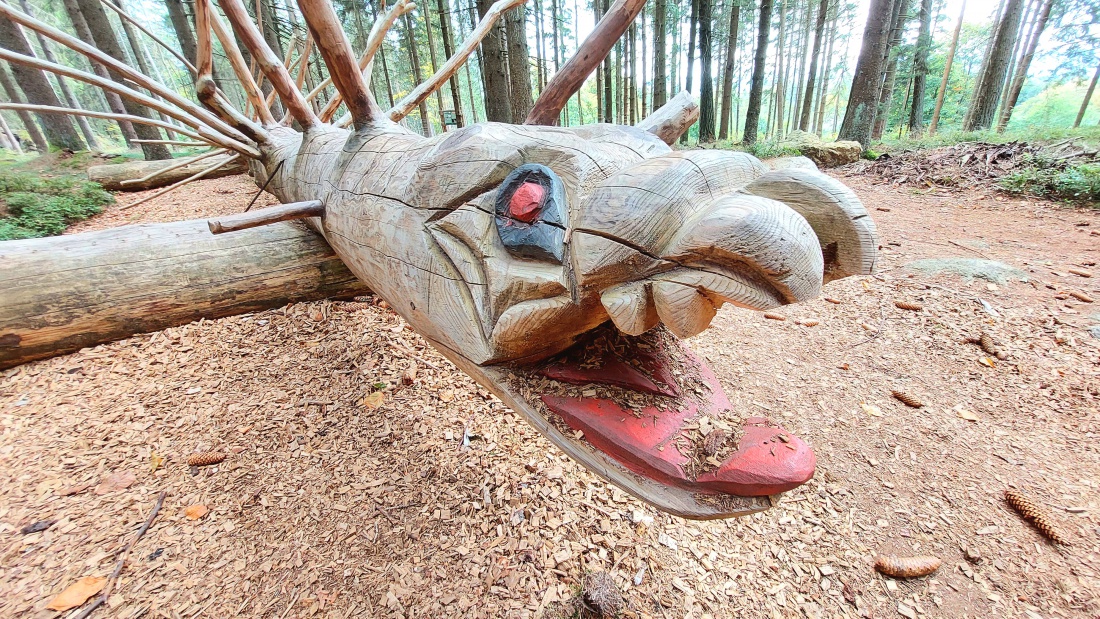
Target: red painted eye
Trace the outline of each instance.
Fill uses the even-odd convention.
[[[546,196],[546,190],[541,184],[534,182],[524,182],[513,194],[509,201],[508,214],[510,218],[526,223],[533,223],[538,217],[544,200]]]

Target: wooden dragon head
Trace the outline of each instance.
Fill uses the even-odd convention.
[[[200,46],[195,88],[206,109],[169,99],[178,118],[190,122],[195,136],[249,158],[258,182],[287,205],[212,223],[211,230],[223,231],[300,217],[322,234],[347,266],[447,357],[523,415],[557,445],[598,474],[660,508],[688,517],[709,518],[744,514],[768,507],[767,498],[806,482],[814,472],[814,454],[806,444],[768,419],[737,415],[708,366],[679,342],[705,330],[724,303],[759,310],[812,299],[830,279],[872,272],[876,254],[875,229],[860,201],[844,185],[814,169],[772,169],[749,154],[716,150],[674,151],[669,147],[694,121],[699,110],[684,92],[636,127],[599,124],[568,128],[547,126],[645,4],[640,0],[618,0],[572,60],[552,79],[525,125],[483,123],[426,139],[395,123],[452,74],[502,13],[522,0],[499,1],[452,60],[385,115],[367,89],[364,72],[388,25],[413,5],[401,0],[375,25],[365,55],[357,62],[330,5],[324,0],[299,0],[299,5],[338,92],[317,116],[281,61],[268,48],[239,0],[219,0],[239,40],[249,49],[302,131],[276,121],[208,0],[198,0],[196,10]],[[221,40],[256,113],[255,120],[231,108],[211,79],[211,31]],[[0,12],[49,35],[49,27],[3,4]],[[348,109],[347,117],[329,124],[342,102]]]

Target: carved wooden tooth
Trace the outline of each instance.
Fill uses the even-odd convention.
[[[652,285],[654,303],[661,320],[677,337],[684,338],[692,337],[706,329],[716,314],[716,308],[713,302],[695,288],[668,281],[656,281]]]
[[[655,306],[649,299],[649,293],[644,283],[636,282],[616,287],[601,293],[601,303],[617,328],[628,335],[638,335],[656,326],[659,321]]]

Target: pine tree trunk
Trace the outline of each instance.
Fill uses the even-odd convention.
[[[505,50],[505,37],[504,26],[499,20],[483,41],[481,46],[483,51],[482,76],[484,84],[484,100],[486,119],[491,122],[512,122],[512,113]],[[479,15],[483,17],[492,5],[494,0],[477,0]]]
[[[63,4],[77,37],[83,41],[94,42],[91,32],[76,0],[64,0]],[[119,114],[126,114],[127,110],[121,98],[117,93],[104,91],[104,96],[112,113]],[[133,125],[127,120],[116,121],[127,145],[130,147],[132,140],[139,138]],[[112,79],[104,66],[93,61],[91,65],[94,73],[99,77],[105,79]]]
[[[862,39],[862,43],[854,74],[843,121],[837,138],[843,140],[859,141],[865,150],[869,147],[881,83],[881,77],[890,29],[893,4],[892,0],[872,0]]]
[[[418,48],[414,32],[410,13],[405,13],[403,17],[405,27],[406,43],[410,64],[413,70],[414,81],[414,87],[420,85],[423,81],[423,72],[419,61]],[[420,100],[418,107],[421,123],[421,134],[429,137],[433,135],[432,123],[428,113],[427,98]]]
[[[1028,70],[1037,48],[1039,40],[1048,22],[1054,0],[1045,0],[1038,15],[1023,56],[1020,61],[1010,87],[997,124],[997,132],[1003,132],[1007,126],[1026,79]]]
[[[1073,125],[1074,128],[1078,128],[1082,122],[1096,87],[1098,80],[1100,77],[1100,65],[1098,65],[1091,80]]]
[[[1006,78],[999,97],[996,115],[998,119],[1001,112],[1004,108],[1011,88],[1012,79],[1015,74],[1018,59],[1027,43],[1027,39],[1039,10],[1042,0],[1025,0],[1025,3],[1020,23],[1017,29],[1015,40],[1006,74]]]
[[[535,10],[536,44],[536,67],[537,83],[540,94],[545,87],[547,80],[545,73],[545,66],[542,61],[545,56],[545,34],[543,22],[543,9],[541,0],[537,0],[534,4]]]
[[[182,0],[165,0],[171,24],[175,33],[184,57],[194,63],[196,58],[197,44],[192,27],[192,22],[187,13]]]
[[[276,12],[271,0],[256,0],[260,11],[259,20],[262,26],[262,32],[265,40],[269,47],[281,58],[285,57],[285,52],[279,32],[277,23],[275,17]]]
[[[667,102],[668,98],[667,79],[666,25],[667,9],[667,0],[655,0],[653,21],[654,35],[654,55],[652,101],[652,109],[656,110]]]
[[[514,123],[522,123],[527,116],[533,106],[530,61],[526,33],[526,15],[525,6],[521,5],[505,14],[508,45],[508,59],[510,82],[512,117]]]
[[[608,123],[613,122],[613,94],[612,72],[613,64],[610,55],[605,59],[603,65],[603,122]],[[610,0],[594,0],[601,3],[600,19],[606,14],[610,4]]]
[[[719,140],[729,140],[729,133],[733,88],[732,90],[740,16],[740,4],[734,4],[730,10],[729,35],[727,43],[725,62],[723,72],[721,118],[719,125]]]
[[[885,69],[883,73],[882,86],[879,92],[879,101],[872,135],[872,139],[880,139],[888,122],[895,86],[900,47],[908,18],[908,12],[911,0],[896,0],[892,26],[885,61]]]
[[[24,126],[36,150],[41,153],[46,153],[49,149],[49,143],[29,111],[17,110],[17,114]],[[26,103],[14,80],[9,74],[6,66],[0,64],[0,82],[9,100],[14,103]]]
[[[932,0],[921,0],[919,17],[920,25],[916,48],[914,54],[912,76],[913,83],[912,90],[912,105],[910,109],[909,126],[910,135],[919,136],[923,132],[924,124],[924,104],[926,81],[928,70],[927,61],[932,42],[931,32]]]
[[[944,71],[938,91],[931,121],[929,127],[929,135],[935,134],[937,130],[952,66],[955,55],[964,17],[966,6],[966,1],[962,0],[959,17],[952,35],[952,38],[946,53],[945,66]]]
[[[716,121],[712,68],[712,0],[698,0],[699,6],[699,42],[701,54],[701,96],[699,130],[699,142],[713,142],[715,138],[715,119]]]
[[[123,31],[129,45],[134,62],[141,73],[163,83],[163,79],[157,74],[139,37],[136,30],[131,23],[125,20],[120,20]],[[152,110],[161,121],[174,124],[174,120],[157,110]],[[122,10],[126,10],[121,0],[115,0],[115,4]],[[147,92],[153,99],[161,99],[157,95],[151,92]]]
[[[804,94],[802,110],[798,125],[800,131],[810,131],[810,120],[812,115],[816,74],[818,70],[818,62],[821,51],[828,9],[828,0],[820,0],[818,14],[814,32],[814,38],[807,81]]]
[[[42,70],[15,63],[10,63],[10,68],[15,79],[29,104],[63,107],[46,75]],[[48,144],[56,148],[77,151],[85,148],[84,144],[73,125],[70,116],[62,114],[42,114],[36,114]],[[0,47],[28,56],[35,56],[19,25],[9,20],[0,20]]]
[[[834,46],[837,33],[840,9],[839,5],[835,5],[834,15],[830,23],[828,41],[826,52],[826,60],[821,72],[821,84],[819,90],[816,117],[814,123],[813,132],[819,136],[823,135],[824,129],[824,117],[830,82],[830,74],[832,66]]]
[[[470,66],[470,61],[465,64],[465,69],[467,80],[467,91],[470,107],[471,105],[471,117],[474,124],[480,122],[475,98],[474,87]],[[470,18],[471,32],[475,27],[477,10],[475,4],[470,4],[468,13]],[[484,73],[484,64],[482,47],[478,46],[476,55],[478,60],[480,70]],[[461,27],[459,31],[460,38],[464,37]]]
[[[641,68],[642,72],[641,79],[641,86],[639,119],[644,119],[647,115],[647,79],[648,81],[647,69],[649,58],[647,47],[646,18],[646,14],[644,10],[640,13],[641,45],[642,59]]]
[[[454,53],[454,41],[451,27],[450,6],[450,0],[437,0],[437,10],[439,18],[445,56],[448,60]],[[465,126],[464,115],[462,111],[461,96],[457,70],[449,77],[449,83],[456,123],[459,128]]]
[[[675,4],[677,12],[677,18],[670,20],[672,36],[671,47],[671,54],[668,58],[669,72],[669,89],[667,98],[679,93],[681,89],[678,70],[679,66],[679,59],[681,48],[681,32],[679,14],[679,4]]]
[[[807,64],[810,47],[809,43],[811,32],[811,1],[807,0],[802,8],[802,29],[799,42],[800,58],[795,96],[792,102],[791,118],[788,124],[788,132],[791,128],[798,129],[802,113],[803,96],[806,77]]]
[[[424,10],[423,13],[425,21],[432,72],[434,74],[439,68],[439,63],[435,44],[430,10]],[[443,122],[442,115],[444,108],[442,88],[435,89],[435,96],[437,103],[437,109],[440,115],[441,131],[446,132],[446,126]]]
[[[984,130],[992,127],[999,98],[1005,79],[1011,53],[1019,26],[1023,8],[1023,0],[1008,0],[1003,17],[997,25],[988,61],[983,69],[969,106],[968,117],[963,127],[964,131]]]
[[[596,123],[605,122],[604,111],[604,68],[607,64],[607,59],[605,58],[595,71],[596,77],[596,94],[597,100]],[[602,6],[600,0],[593,0],[592,4],[594,21],[597,25],[600,20]]]
[[[771,16],[773,8],[772,0],[761,0],[758,32],[749,97],[746,113],[745,128],[743,134],[743,143],[750,146],[756,143],[757,139],[760,116],[766,65]]]
[[[775,105],[774,109],[775,115],[774,124],[769,126],[769,133],[777,140],[781,140],[783,136],[782,126],[785,109],[785,68],[787,64],[784,61],[788,52],[786,45],[786,21],[787,9],[791,0],[780,0],[780,15],[778,44],[776,50],[776,60]]]
[[[629,51],[627,56],[628,62],[626,69],[627,85],[626,89],[627,105],[627,124],[634,125],[637,119],[636,82],[636,77],[635,73],[637,64],[636,45],[636,25],[632,24],[626,34]]]
[[[99,0],[74,0],[88,27],[92,40],[97,48],[120,62],[126,63],[126,57]],[[141,146],[146,160],[170,159],[171,155],[167,147],[162,144],[143,143]],[[141,140],[162,140],[161,131],[153,126],[138,124],[132,128]],[[152,117],[150,111],[144,106],[123,98],[122,104],[128,114],[148,118]],[[107,72],[114,81],[124,83],[124,77],[108,69]]]
[[[689,27],[689,38],[686,73],[686,90],[692,91],[693,87],[694,59],[696,51],[696,47],[698,16],[698,8],[699,0],[691,0],[691,7]],[[685,132],[684,138],[687,137]]]

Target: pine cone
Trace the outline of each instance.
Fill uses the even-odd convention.
[[[920,311],[923,309],[923,305],[919,303],[897,300],[895,302],[895,306],[901,309],[913,311]]]
[[[802,326],[811,327],[817,326],[820,322],[816,320],[805,320],[800,323]]]
[[[345,303],[341,304],[337,307],[343,311],[350,312],[354,312],[364,310],[373,306],[369,303],[361,302],[353,302],[351,303]]]
[[[942,560],[933,556],[902,557],[894,555],[878,555],[875,560],[875,569],[886,575],[897,578],[910,578],[928,575],[937,570],[942,564]]]
[[[1048,514],[1029,499],[1017,491],[1007,490],[1005,494],[1005,500],[1012,507],[1026,520],[1032,524],[1038,531],[1053,542],[1061,544],[1068,545],[1068,541],[1056,530]]]
[[[917,398],[903,392],[895,390],[891,391],[891,393],[894,397],[909,407],[918,408],[923,407],[923,403]]]
[[[1068,294],[1078,300],[1087,303],[1092,303],[1095,301],[1091,297],[1084,293],[1076,291],[1068,291]]]
[[[781,321],[785,321],[786,317],[782,315],[774,313],[763,313],[764,318],[774,320]]]
[[[190,455],[187,460],[187,465],[197,467],[202,466],[206,466],[218,464],[224,460],[226,456],[224,452],[201,452]]]

